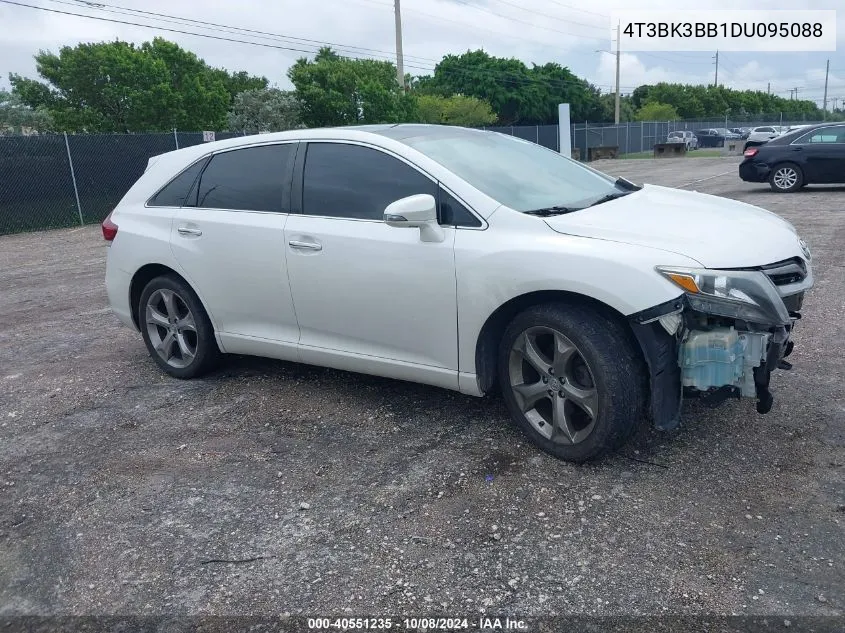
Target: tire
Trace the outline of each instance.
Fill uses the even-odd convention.
[[[773,191],[780,193],[789,193],[799,190],[804,184],[804,176],[800,167],[793,163],[782,163],[775,166],[771,171],[769,178],[770,185]]]
[[[507,407],[515,424],[542,450],[563,460],[579,463],[596,458],[606,451],[618,448],[631,436],[643,416],[646,400],[646,367],[634,341],[623,325],[597,310],[579,304],[551,303],[533,307],[517,315],[506,329],[500,344],[498,364],[500,385]]]
[[[177,378],[188,379],[200,376],[213,369],[219,362],[221,355],[215,337],[213,328],[206,312],[196,294],[184,280],[174,275],[165,275],[152,279],[142,291],[138,307],[138,320],[144,341],[152,358],[164,372]]]

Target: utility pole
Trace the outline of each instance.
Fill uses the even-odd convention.
[[[396,44],[397,66],[397,77],[399,85],[405,90],[405,80],[403,64],[402,31],[400,0],[394,0],[395,16],[395,30]]]
[[[794,92],[794,96],[795,100],[798,100],[798,92],[799,88],[797,87],[796,86],[793,90]]]
[[[826,120],[827,110],[828,81],[829,69],[829,58],[826,65],[825,84],[824,90],[823,105],[823,120]]]
[[[617,45],[616,50],[616,83],[615,106],[615,124],[618,126],[620,122],[620,39],[621,41],[620,32],[620,23],[617,24],[617,36],[616,41]]]
[[[715,77],[714,86],[717,87],[718,85],[718,76],[719,56],[719,52],[717,49],[715,56]]]
[[[769,81],[767,84],[767,95],[770,95],[771,93],[771,85]]]

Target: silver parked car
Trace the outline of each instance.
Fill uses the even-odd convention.
[[[690,131],[672,131],[667,138],[667,143],[684,143],[688,152],[698,148],[698,138]]]

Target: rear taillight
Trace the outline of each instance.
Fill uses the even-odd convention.
[[[758,152],[759,150],[756,148],[749,148],[744,151],[744,154],[743,152],[744,157],[751,157],[755,156]]]
[[[101,226],[104,239],[109,242],[113,241],[116,237],[118,230],[118,226],[111,219],[111,211],[103,221]]]

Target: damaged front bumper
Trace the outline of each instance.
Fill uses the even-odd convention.
[[[715,407],[730,398],[756,397],[758,413],[767,413],[772,407],[773,397],[769,387],[771,374],[776,369],[788,370],[792,365],[785,360],[794,349],[791,337],[803,303],[804,293],[813,286],[812,272],[807,261],[797,258],[774,264],[736,272],[744,274],[751,271],[763,272],[772,284],[768,314],[775,315],[767,323],[727,316],[722,306],[711,310],[707,300],[687,293],[672,301],[631,316],[632,329],[645,355],[650,376],[651,415],[657,429],[670,430],[679,424],[683,397],[700,397],[707,406]]]

